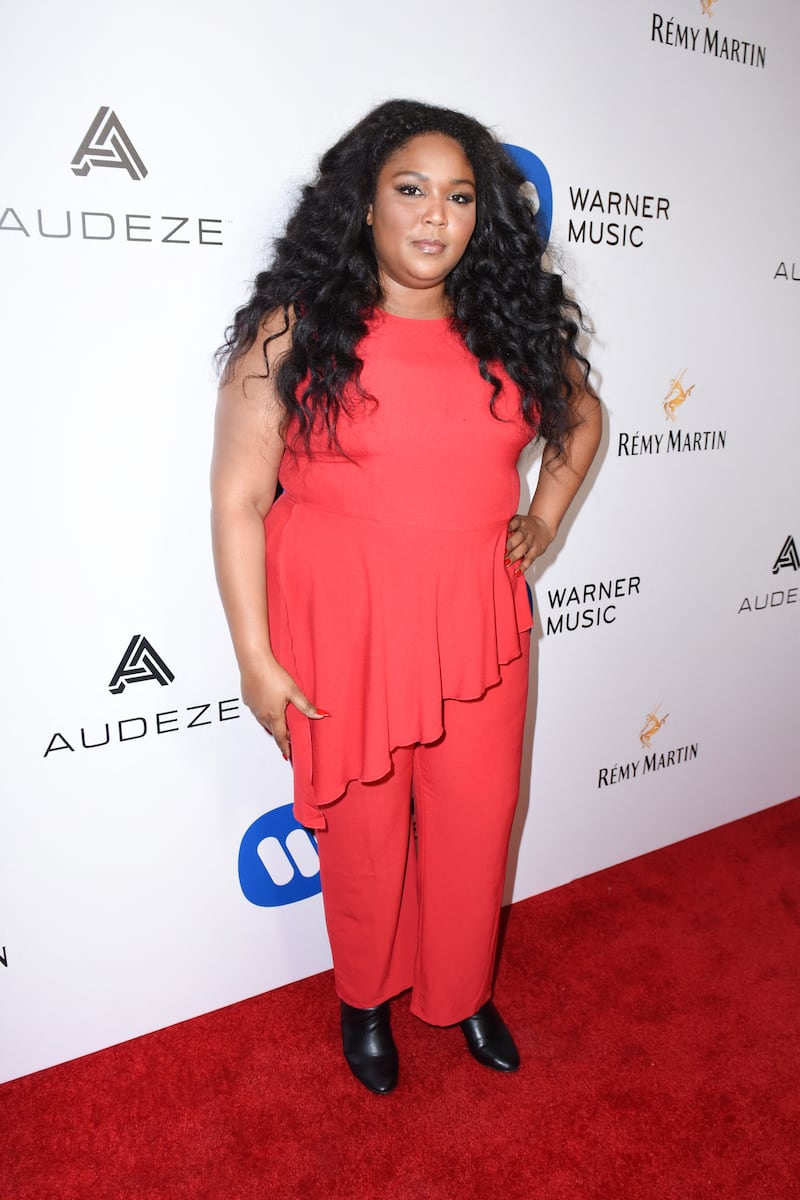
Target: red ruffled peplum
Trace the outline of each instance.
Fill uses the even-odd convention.
[[[296,817],[306,828],[325,828],[324,807],[342,796],[351,780],[375,781],[389,773],[394,747],[434,742],[443,734],[443,699],[474,700],[499,681],[499,666],[520,656],[520,634],[532,625],[525,581],[504,565],[507,525],[519,502],[518,456],[532,434],[518,413],[517,390],[500,368],[492,367],[505,386],[493,417],[488,407],[492,389],[479,375],[477,361],[452,331],[449,320],[420,321],[377,312],[357,350],[363,362],[362,385],[378,402],[361,402],[352,418],[341,417],[338,436],[345,454],[333,452],[323,434],[314,438],[310,457],[299,444],[283,458],[280,477],[284,492],[266,517],[266,562],[271,636],[274,653],[313,702],[333,715],[311,722],[290,706],[288,713],[293,755]]]

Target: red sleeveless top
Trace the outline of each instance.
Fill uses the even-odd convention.
[[[493,416],[489,408],[492,387],[480,377],[478,364],[446,319],[425,321],[376,312],[356,352],[363,361],[362,386],[378,403],[357,402],[352,417],[340,416],[338,434],[344,455],[331,449],[325,434],[313,437],[311,457],[296,440],[295,454],[285,453],[279,477],[284,491],[265,518],[270,632],[274,654],[310,699],[333,716],[312,722],[289,706],[297,820],[309,828],[325,828],[323,807],[341,797],[351,780],[375,781],[390,772],[392,748],[436,741],[443,732],[443,699],[474,699],[499,681],[499,666],[520,656],[520,633],[532,627],[525,581],[504,565],[507,525],[519,504],[518,456],[533,434],[519,413],[518,390],[499,365],[491,368],[504,385]]]

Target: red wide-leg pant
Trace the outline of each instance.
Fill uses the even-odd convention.
[[[444,701],[444,735],[434,744],[400,747],[392,753],[392,773],[376,783],[352,783],[343,797],[325,810],[327,829],[317,833],[326,920],[333,956],[336,989],[340,999],[359,1008],[372,1007],[406,989],[413,988],[411,1012],[434,1025],[451,1025],[474,1013],[490,997],[510,832],[519,792],[522,739],[528,680],[529,634],[522,634],[523,654],[501,669],[501,682],[475,701]],[[413,795],[416,840],[410,809]]]

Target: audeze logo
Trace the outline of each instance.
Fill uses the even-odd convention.
[[[312,834],[297,823],[290,803],[261,815],[247,830],[241,842],[238,861],[238,875],[243,894],[250,903],[262,907],[279,907],[288,905],[315,895],[321,892],[318,852]]]
[[[782,569],[786,567],[790,567],[794,570],[800,569],[800,557],[793,537],[790,535],[786,540],[772,568],[772,573],[777,574]]]
[[[93,167],[125,168],[133,180],[141,180],[148,174],[147,169],[115,113],[107,107],[100,107],[71,163],[72,172],[80,176],[86,176]]]
[[[174,681],[174,674],[149,642],[141,635],[134,635],[114,673],[108,689],[115,694],[122,693],[127,684],[152,680],[158,681],[163,687]]]

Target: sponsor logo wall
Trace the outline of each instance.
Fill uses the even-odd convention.
[[[738,614],[752,614],[770,610],[787,608],[798,603],[798,584],[794,573],[800,570],[800,557],[794,537],[790,535],[786,538],[771,569],[771,575],[781,577],[769,581],[765,571],[761,571],[761,585],[763,589],[744,596],[738,608]],[[784,580],[783,571],[790,572]]]
[[[723,32],[709,25],[699,26],[681,22],[671,17],[667,18],[655,11],[652,15],[651,40],[661,46],[714,57],[727,62],[764,69],[767,61],[767,47],[755,42]],[[716,0],[701,0],[703,15],[710,18],[715,15],[712,7]]]
[[[546,166],[538,156],[528,149],[509,143],[504,143],[506,149],[524,176],[527,185],[525,189],[538,220],[539,231],[546,242],[549,240],[553,216],[553,204],[552,183]]]
[[[143,179],[147,174],[147,169],[116,114],[103,105],[97,112],[72,161],[72,171],[79,176],[86,176],[93,167],[124,168],[133,180]]]
[[[180,708],[169,708],[144,715],[118,717],[113,716],[96,726],[81,726],[76,734],[68,723],[66,734],[60,729],[52,733],[47,742],[43,757],[65,750],[73,753],[78,749],[89,750],[139,740],[153,734],[157,737],[169,733],[206,727],[238,719],[240,714],[238,697],[185,705]],[[121,695],[132,684],[155,682],[166,688],[176,678],[163,658],[146,638],[137,634],[132,637],[108,685],[108,691],[114,695]]]
[[[197,14],[189,57],[180,28],[164,26],[155,58],[151,30],[90,1],[91,16],[77,31],[65,10],[22,10],[0,53],[15,104],[1,136],[0,267],[8,430],[3,447],[3,511],[8,515],[5,727],[8,761],[0,878],[0,989],[9,1030],[0,1057],[0,1080],[21,1075],[259,993],[329,967],[315,839],[292,818],[290,769],[245,709],[209,560],[207,478],[215,386],[212,354],[317,156],[375,101],[408,94],[469,110],[493,126],[519,166],[551,256],[597,331],[593,357],[608,412],[605,442],[584,492],[554,544],[530,574],[537,620],[536,684],[508,895],[516,900],[792,796],[800,783],[800,746],[789,720],[796,709],[800,408],[793,397],[798,281],[795,202],[800,173],[791,115],[797,110],[800,10],[776,1],[682,0],[668,11],[615,1],[543,8],[502,0],[494,15],[504,37],[502,72],[486,72],[482,40],[468,37],[451,63],[379,12],[366,27],[354,2],[263,14],[246,0],[228,24]],[[262,122],[265,60],[275,94],[293,95],[291,119]],[[326,86],[331,53],[358,54],[359,71],[343,78],[334,103]],[[272,48],[304,40],[304,88]],[[484,28],[485,8],[467,0],[458,17],[465,30]],[[522,470],[524,491],[535,486],[536,459]],[[531,73],[530,46],[548,47]],[[111,92],[103,63],[116,62]]]
[[[650,222],[669,222],[670,200],[666,197],[612,190],[602,193],[599,189],[574,185],[569,188],[571,212],[568,229],[568,241],[572,243],[641,249],[645,244],[645,230],[650,228]]]
[[[170,245],[222,246],[222,218],[130,212],[60,209],[56,202],[45,199],[37,206],[6,203],[0,214],[0,235],[18,235],[25,239],[36,238],[57,240],[75,238],[93,242],[124,241],[128,243],[151,243],[155,241]],[[140,155],[115,112],[101,105],[85,134],[71,162],[72,174],[82,178],[110,169],[123,171],[134,182],[146,179],[148,171]]]
[[[667,712],[661,713],[661,704],[655,706],[646,716],[639,734],[639,741],[642,754],[634,759],[601,767],[597,774],[597,788],[612,787],[619,783],[637,779],[697,759],[700,747],[698,742],[662,750],[661,745],[662,738],[655,747],[652,742],[662,730],[669,716]]]
[[[670,378],[661,404],[665,423],[661,427],[646,431],[641,429],[620,431],[617,436],[617,455],[621,458],[637,458],[660,455],[697,453],[726,450],[728,438],[728,429],[682,429],[679,423],[682,405],[691,400],[696,385],[687,379],[687,368],[683,367]]]

